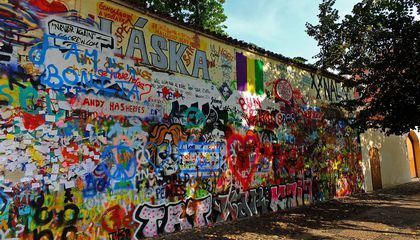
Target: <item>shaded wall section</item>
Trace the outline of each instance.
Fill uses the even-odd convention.
[[[411,181],[409,164],[406,141],[406,136],[394,136],[396,135],[387,136],[379,131],[369,130],[360,135],[362,147],[363,163],[363,167],[365,175],[366,191],[372,191],[372,179],[371,164],[369,152],[371,148],[376,148],[379,150],[379,154],[381,170],[382,186],[385,188]]]
[[[362,159],[357,132],[350,128],[343,114],[328,107],[328,103],[353,97],[353,92],[332,79],[306,71],[206,35],[141,12],[115,1],[45,0],[6,1],[0,1],[0,72],[0,171],[0,231],[2,238],[33,239],[137,239],[278,211],[363,191]]]

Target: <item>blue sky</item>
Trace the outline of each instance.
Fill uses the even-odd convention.
[[[226,14],[228,18],[225,24],[227,25],[227,33],[232,37],[252,43],[271,51],[278,53],[291,58],[298,56],[304,57],[311,63],[316,62],[312,57],[319,52],[316,41],[305,33],[305,23],[309,22],[313,24],[317,22],[317,16],[319,12],[318,7],[322,0],[227,0],[224,5]],[[337,0],[335,5],[341,16],[350,13],[354,4],[361,0]]]

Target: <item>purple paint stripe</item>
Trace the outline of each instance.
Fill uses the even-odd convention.
[[[236,53],[236,66],[237,86],[237,90],[240,91],[247,91],[247,58],[241,53]]]

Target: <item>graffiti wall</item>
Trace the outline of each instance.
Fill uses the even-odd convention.
[[[349,127],[342,113],[328,107],[328,103],[353,97],[353,93],[333,80],[248,51],[135,10],[121,2],[92,0],[0,0],[0,224],[0,239],[140,239],[213,224],[314,203],[363,191],[360,147],[357,133]]]

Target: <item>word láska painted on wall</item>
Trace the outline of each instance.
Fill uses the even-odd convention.
[[[183,43],[172,40],[169,40],[161,36],[153,34],[149,38],[145,38],[144,29],[147,26],[148,20],[139,16],[134,25],[128,38],[128,43],[125,52],[119,52],[127,57],[138,59],[145,65],[151,65],[160,69],[183,74],[197,78],[202,78],[206,80],[211,80],[208,67],[206,53],[200,49],[196,49],[194,57],[192,72],[189,72],[184,62],[183,58],[190,46]],[[111,22],[102,18],[101,19],[101,28],[103,31],[112,32]],[[150,58],[149,55],[149,46],[155,52],[150,52]]]

